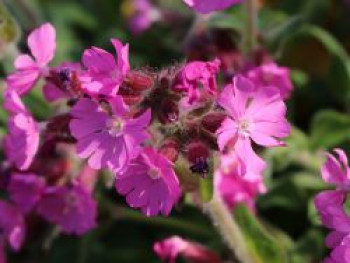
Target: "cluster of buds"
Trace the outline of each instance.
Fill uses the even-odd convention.
[[[201,190],[195,182],[212,179],[215,190],[232,209],[237,203],[244,202],[253,209],[256,196],[266,191],[262,175],[266,165],[256,151],[259,146],[270,147],[285,146],[281,140],[289,135],[290,127],[286,118],[286,108],[284,100],[288,98],[291,88],[288,70],[279,67],[273,63],[243,71],[223,83],[218,83],[217,79],[222,72],[222,63],[218,57],[208,61],[193,61],[163,69],[159,72],[131,69],[129,62],[129,45],[124,45],[117,39],[111,40],[117,56],[97,47],[85,49],[80,63],[65,62],[55,68],[49,66],[56,50],[56,32],[52,25],[47,23],[34,30],[28,37],[28,45],[31,55],[19,55],[15,62],[15,71],[7,77],[4,108],[9,112],[8,132],[4,140],[6,159],[3,166],[7,178],[2,185],[9,197],[7,201],[1,201],[0,227],[12,247],[17,251],[24,240],[26,217],[36,215],[57,226],[65,233],[81,235],[96,226],[97,204],[94,198],[94,190],[99,171],[106,170],[112,172],[117,193],[126,197],[127,205],[141,211],[145,216],[169,215],[176,203],[188,192],[194,193]],[[56,113],[45,120],[37,121],[21,99],[43,82],[42,93],[47,102],[55,105]],[[195,1],[186,1],[197,8],[202,9]],[[19,219],[9,222],[10,217]]]

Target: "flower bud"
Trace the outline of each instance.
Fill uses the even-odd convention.
[[[187,158],[190,163],[193,164],[190,168],[193,173],[205,174],[207,173],[209,169],[207,161],[209,157],[210,154],[208,146],[203,142],[199,140],[194,140],[189,144],[188,149]]]
[[[145,73],[134,71],[132,71],[127,74],[125,79],[124,80],[124,84],[125,84],[130,88],[135,91],[141,91],[146,90],[152,87],[154,83],[153,78],[150,76],[145,74]]]
[[[126,86],[121,86],[119,89],[118,94],[122,96],[125,103],[126,104],[130,106],[133,105],[140,103],[142,99],[141,93],[138,91],[132,90],[130,87]]]
[[[178,141],[175,139],[171,138],[166,140],[165,141],[159,151],[160,151],[160,153],[166,157],[172,162],[176,162],[177,158],[178,160],[180,146]]]
[[[201,122],[202,127],[208,131],[212,133],[215,133],[217,129],[221,126],[221,124],[226,117],[227,116],[223,113],[219,112],[213,112],[204,116]]]
[[[166,124],[172,123],[178,121],[179,115],[179,109],[177,103],[169,99],[165,99],[161,104],[160,109],[158,114],[159,120],[161,123]]]

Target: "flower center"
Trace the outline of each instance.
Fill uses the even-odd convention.
[[[161,176],[160,170],[156,168],[152,168],[148,171],[148,175],[154,180],[156,180],[160,178]]]
[[[251,130],[252,132],[252,127],[253,125],[251,121],[246,119],[241,119],[238,124],[238,130],[239,134],[245,137],[249,137]]]
[[[120,118],[112,118],[107,121],[107,127],[110,135],[116,137],[120,135],[121,134],[124,127],[124,121]]]

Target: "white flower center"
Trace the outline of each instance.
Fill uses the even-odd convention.
[[[245,119],[241,119],[238,124],[238,132],[241,136],[245,137],[249,137],[251,132],[253,128],[253,123],[249,120]]]
[[[160,170],[156,168],[152,168],[148,171],[148,175],[154,180],[156,180],[160,178],[161,176]]]
[[[121,118],[112,118],[107,121],[107,127],[110,135],[116,137],[120,135],[122,133],[124,126],[125,123],[124,122]]]

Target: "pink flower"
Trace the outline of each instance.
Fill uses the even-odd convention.
[[[178,236],[172,236],[172,237],[165,239],[154,244],[153,249],[162,261],[166,261],[170,263],[176,263],[176,258],[180,255],[182,256],[190,262],[195,263],[217,263],[222,262],[218,255],[205,247],[197,243],[188,241]]]
[[[146,128],[149,125],[151,117],[151,112],[147,111],[137,118],[131,118],[127,117],[127,108],[120,97],[118,96],[110,101],[111,114],[109,114],[98,104],[94,101],[89,99],[82,99],[78,101],[71,111],[73,119],[70,123],[70,129],[72,134],[77,140],[77,151],[80,158],[88,158],[88,162],[91,168],[95,169],[108,168],[117,171],[123,168],[133,159],[138,155],[141,150],[141,144],[149,138]]]
[[[129,60],[129,46],[128,44],[124,46],[118,39],[112,39],[111,41],[117,53],[118,57],[116,61],[113,55],[106,51],[97,47],[93,47],[84,51],[82,61],[84,65],[88,70],[88,74],[85,78],[85,82],[84,87],[89,94],[93,96],[104,95],[113,97],[117,95],[119,88],[130,69]]]
[[[39,137],[40,133],[39,128],[37,124],[31,115],[26,109],[19,97],[17,93],[13,90],[5,90],[5,101],[4,106],[10,113],[8,124],[8,133],[5,138],[5,151],[8,161],[14,164],[17,168],[21,170],[25,170],[29,167],[33,160],[35,156],[39,146]]]
[[[56,46],[56,35],[55,30],[50,23],[46,23],[36,29],[29,35],[28,40],[28,46],[34,59],[28,55],[19,55],[15,61],[15,67],[16,71],[7,78],[7,85],[17,91],[18,94],[21,95],[26,93],[30,91],[40,77],[46,76],[48,70],[47,65],[53,58],[55,52]]]
[[[6,262],[5,249],[5,243],[8,242],[11,247],[14,251],[18,251],[21,247],[25,238],[25,228],[23,215],[21,213],[16,207],[6,201],[0,200],[0,262]]]
[[[78,184],[72,184],[74,185],[65,186],[47,187],[42,197],[38,204],[37,209],[38,214],[39,214],[49,222],[59,225],[64,233],[71,234],[81,235],[85,233],[96,226],[97,205],[90,192],[80,185]]]
[[[217,130],[219,150],[223,151],[227,147],[231,148],[234,146],[241,149],[235,151],[239,153],[242,152],[247,158],[254,157],[256,164],[259,162],[251,147],[251,141],[263,146],[271,147],[285,145],[278,139],[289,136],[290,130],[290,126],[286,118],[286,107],[284,103],[281,99],[278,90],[273,89],[265,90],[257,89],[249,79],[241,76],[238,76],[233,79],[233,84],[227,85],[221,94],[218,103],[226,110],[228,117],[222,122],[221,127]],[[242,161],[246,162],[246,157]]]
[[[350,219],[344,207],[349,189],[349,171],[350,171],[347,157],[344,151],[340,149],[335,149],[334,151],[337,155],[338,159],[333,155],[327,153],[327,159],[321,170],[323,180],[328,183],[335,184],[337,190],[327,190],[317,194],[314,200],[315,206],[321,219],[323,225],[332,230],[332,232],[326,237],[326,244],[329,248],[333,249],[329,257],[324,261],[330,263],[350,262],[350,254]]]
[[[332,251],[330,255],[324,262],[325,263],[349,263],[350,261],[350,234],[346,236],[345,236],[337,247]]]
[[[45,189],[46,184],[44,178],[38,176],[33,174],[24,174],[16,173],[11,175],[10,183],[8,189],[11,199],[20,209],[23,213],[27,213],[31,211],[36,205],[39,201]]]
[[[290,95],[293,88],[293,85],[290,78],[290,70],[285,67],[280,67],[275,63],[271,62],[262,65],[249,71],[246,76],[253,81],[258,87],[263,89],[267,89],[271,87],[278,88],[283,99],[289,99]]]
[[[250,166],[249,168],[249,163],[245,164],[239,158],[233,151],[229,154],[221,156],[221,164],[220,169],[217,170],[214,175],[214,180],[215,188],[219,194],[230,208],[234,208],[238,203],[244,203],[250,208],[254,211],[255,205],[255,200],[259,194],[265,193],[266,189],[263,182],[262,170],[258,173],[254,172]]]
[[[127,4],[130,4],[129,9],[132,10],[129,19],[129,26],[133,34],[137,35],[142,33],[149,29],[153,23],[160,19],[160,14],[158,10],[151,4],[150,0],[131,0],[130,3],[128,2]]]
[[[322,167],[321,172],[323,180],[328,183],[336,185],[337,189],[346,190],[350,190],[350,170],[347,157],[344,151],[340,149],[336,149],[333,151],[337,154],[338,160],[335,157],[335,156],[328,153],[326,154],[327,158],[325,163]]]
[[[194,0],[183,0],[185,3],[196,11],[200,13],[205,14],[215,11],[223,10],[231,6],[242,2],[243,0]]]
[[[173,169],[173,165],[170,161],[160,154],[154,149],[150,148],[146,148],[124,171],[116,175],[116,188],[118,193],[122,195],[126,195],[126,200],[129,205],[134,208],[139,208],[146,216],[155,216],[161,213],[165,216],[169,214],[173,206],[177,201],[180,195],[180,191],[179,182]]]
[[[180,72],[177,78],[177,81],[174,87],[174,90],[183,92],[187,92],[188,103],[191,104],[200,100],[201,94],[200,87],[203,87],[207,94],[212,95],[217,95],[217,87],[216,76],[219,71],[220,67],[220,62],[217,58],[211,62],[194,61],[187,64]]]

